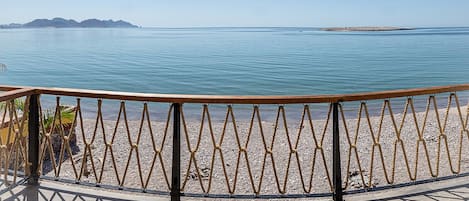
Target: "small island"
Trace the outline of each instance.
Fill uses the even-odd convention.
[[[139,27],[128,22],[121,20],[116,21],[112,20],[89,19],[79,22],[72,19],[67,20],[63,18],[58,18],[48,19],[36,19],[30,22],[23,24],[14,23],[6,25],[0,25],[0,28],[6,29],[23,28],[137,28]]]
[[[335,27],[325,28],[321,28],[322,31],[344,31],[342,32],[349,31],[390,31],[407,30],[413,30],[413,28],[394,27],[389,27],[385,26],[379,27],[368,27],[362,26],[364,27]]]

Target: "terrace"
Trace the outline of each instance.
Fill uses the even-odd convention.
[[[1,117],[0,150],[2,177],[2,199],[25,197],[32,200],[57,196],[63,199],[145,200],[150,199],[208,199],[233,198],[252,199],[289,198],[294,199],[317,198],[341,200],[346,196],[358,199],[384,198],[389,199],[432,197],[467,199],[467,177],[469,166],[469,137],[468,122],[469,84],[353,94],[297,96],[224,96],[151,94],[37,87],[0,86]]]

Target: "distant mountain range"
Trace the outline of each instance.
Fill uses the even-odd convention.
[[[121,20],[116,21],[110,20],[87,19],[81,22],[78,22],[72,19],[68,20],[61,18],[54,18],[50,20],[48,19],[36,19],[32,21],[25,24],[20,24],[14,23],[6,25],[0,25],[0,28],[6,29],[11,28],[137,28],[139,27],[128,22]]]

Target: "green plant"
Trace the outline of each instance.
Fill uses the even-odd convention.
[[[75,116],[75,112],[72,110],[68,109],[64,107],[61,107],[60,110],[60,116],[61,118],[59,122],[58,115],[56,119],[55,118],[55,123],[52,121],[54,121],[55,111],[53,112],[50,110],[46,110],[46,111],[43,118],[44,128],[47,130],[51,130],[54,123],[54,129],[57,129],[60,124],[59,124],[61,120],[62,125],[67,126],[67,125],[71,125],[73,123]]]
[[[20,111],[24,111],[25,107],[25,100],[20,98],[19,99],[15,99],[14,101],[14,105],[16,109]],[[4,110],[6,106],[6,102],[1,102],[0,105],[0,110]]]
[[[24,111],[25,107],[25,100],[23,99],[15,99],[14,102],[15,107],[17,110]]]

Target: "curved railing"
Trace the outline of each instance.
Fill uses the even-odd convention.
[[[461,154],[468,149],[469,84],[449,86],[337,95],[291,96],[243,96],[187,95],[134,93],[56,88],[0,86],[0,94],[2,127],[5,131],[0,139],[1,147],[2,165],[5,175],[24,171],[32,183],[40,176],[57,180],[125,189],[137,189],[147,192],[170,194],[175,201],[181,196],[197,196],[253,198],[331,196],[340,200],[343,194],[379,189],[461,174],[468,172],[469,156]],[[14,102],[23,99],[23,105]]]

